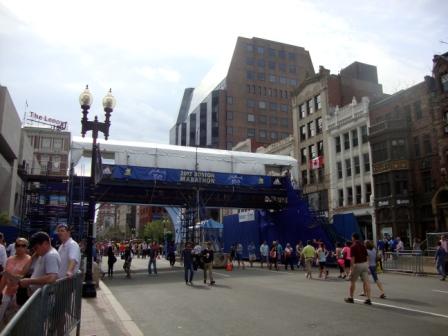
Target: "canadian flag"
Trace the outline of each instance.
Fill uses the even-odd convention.
[[[310,162],[310,168],[314,170],[314,169],[318,169],[322,167],[324,162],[323,161],[323,157],[321,156],[317,156],[319,157],[313,158]]]

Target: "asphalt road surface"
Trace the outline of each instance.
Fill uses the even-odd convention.
[[[373,306],[364,305],[362,296],[354,304],[345,303],[343,299],[348,295],[349,282],[337,278],[337,269],[331,269],[328,280],[306,279],[304,271],[270,271],[257,267],[227,272],[221,268],[214,272],[215,286],[204,285],[202,269],[195,273],[194,286],[185,285],[182,267],[178,264],[173,270],[164,259],[158,262],[159,274],[151,276],[147,274],[147,259],[134,259],[132,266],[132,279],[125,279],[120,260],[116,264],[116,273],[113,279],[106,278],[105,283],[145,335],[204,335],[243,336],[317,335],[333,336],[364,335],[448,335],[448,282],[443,282],[434,277],[420,277],[398,274],[380,274],[388,299],[380,299],[378,289],[372,286]],[[362,285],[358,281],[356,293],[360,294]]]

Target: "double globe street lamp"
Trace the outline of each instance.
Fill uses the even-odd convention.
[[[110,124],[110,116],[116,104],[116,101],[111,92],[111,88],[103,99],[102,103],[105,111],[105,122],[99,122],[96,114],[93,121],[89,121],[87,116],[93,100],[93,97],[89,90],[87,85],[85,89],[81,94],[79,98],[79,102],[81,106],[83,116],[81,120],[82,129],[81,132],[83,138],[88,131],[92,131],[92,147],[91,170],[89,189],[89,200],[87,216],[88,229],[87,244],[87,259],[85,275],[82,290],[82,296],[86,298],[89,297],[96,297],[96,291],[95,284],[93,280],[93,274],[92,270],[93,262],[93,231],[95,216],[95,205],[96,203],[94,194],[96,181],[95,182],[97,159],[97,140],[99,132],[103,133],[106,141],[108,139]]]

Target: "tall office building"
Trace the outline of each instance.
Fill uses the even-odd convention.
[[[281,43],[257,38],[249,38],[238,37],[236,45],[226,77],[204,98],[199,100],[199,105],[193,105],[196,93],[193,89],[186,89],[182,101],[177,122],[170,131],[170,143],[180,145],[230,149],[239,142],[249,138],[253,143],[253,151],[259,146],[266,146],[292,134],[292,116],[290,101],[292,91],[308,77],[314,75],[313,65],[308,51],[301,47]]]

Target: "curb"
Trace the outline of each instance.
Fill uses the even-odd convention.
[[[143,332],[139,328],[115,297],[106,284],[103,281],[99,281],[99,286],[107,300],[109,301],[111,307],[115,312],[119,318],[120,322],[123,324],[124,328],[128,331],[129,335],[136,336],[144,336]]]

